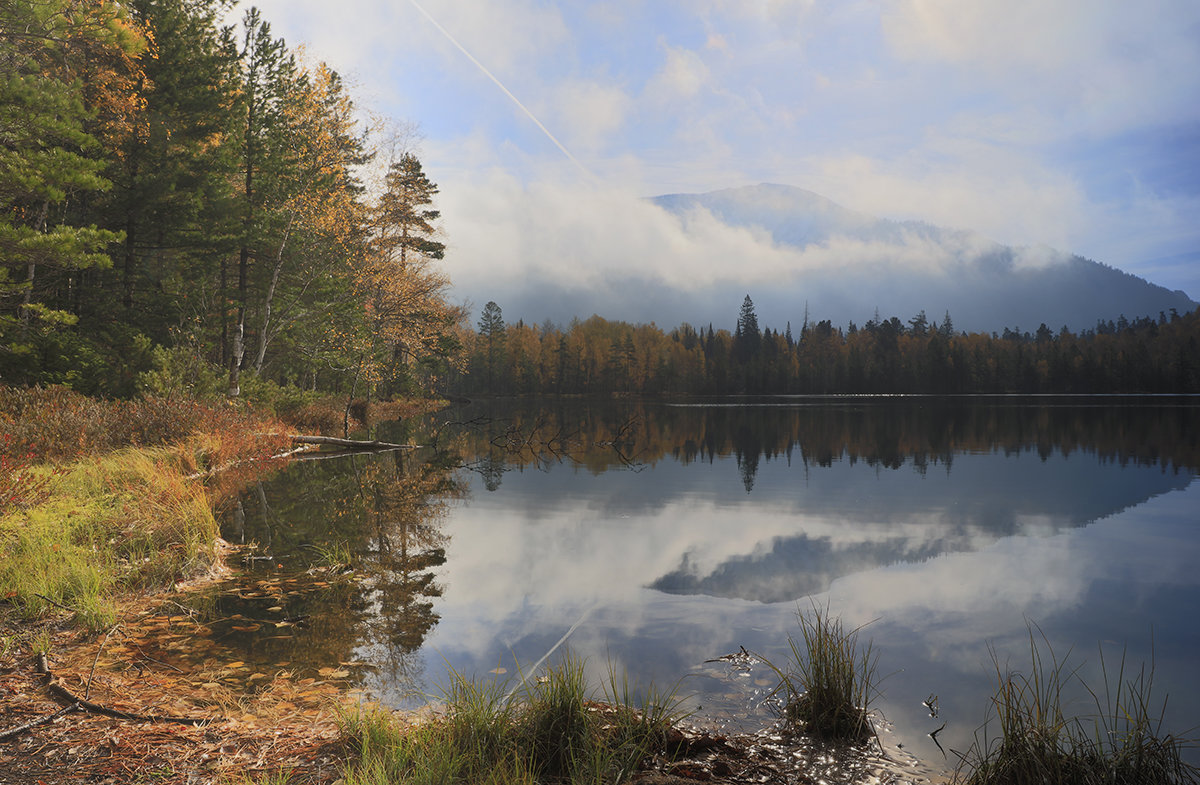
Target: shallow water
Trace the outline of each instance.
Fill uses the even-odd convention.
[[[271,623],[228,624],[222,638],[246,659],[337,670],[389,705],[412,706],[436,691],[451,668],[463,675],[516,680],[567,649],[585,658],[595,684],[606,681],[610,664],[637,682],[676,689],[702,722],[737,731],[769,725],[772,672],[760,663],[739,669],[718,658],[743,650],[783,663],[799,609],[826,608],[873,641],[883,679],[876,707],[886,721],[885,747],[897,757],[916,756],[925,772],[951,767],[987,716],[996,660],[1020,668],[1028,662],[1030,627],[1097,684],[1101,647],[1108,663],[1154,661],[1156,689],[1170,693],[1166,727],[1186,731],[1200,719],[1200,636],[1192,617],[1200,602],[1199,399],[943,399],[803,398],[673,404],[493,404],[441,412],[422,429],[384,431],[380,437],[438,443],[439,449],[304,462],[247,491],[225,521],[225,538],[259,545],[249,583],[323,568],[306,579],[326,585],[303,591],[218,596],[214,614]],[[351,562],[353,580],[327,566]]]

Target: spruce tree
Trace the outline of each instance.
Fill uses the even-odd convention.
[[[747,294],[741,307],[736,325],[734,350],[739,362],[745,363],[758,354],[762,338],[754,305],[749,295]]]

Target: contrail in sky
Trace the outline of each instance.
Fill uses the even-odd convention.
[[[415,0],[408,1],[423,15],[457,48],[509,97],[524,113],[563,153],[573,163],[589,178],[594,179],[594,175],[559,141],[533,113],[478,60],[469,52]]]

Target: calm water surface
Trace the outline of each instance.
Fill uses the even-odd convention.
[[[935,768],[953,764],[926,734],[946,723],[938,739],[945,750],[964,750],[987,715],[996,659],[1020,668],[1028,661],[1030,624],[1036,624],[1054,648],[1096,679],[1101,661],[1155,662],[1158,694],[1168,694],[1167,727],[1183,731],[1200,724],[1200,569],[1200,398],[804,399],[693,403],[479,404],[444,411],[421,427],[382,429],[381,437],[437,444],[437,449],[302,462],[246,492],[225,523],[226,539],[259,544],[264,577],[349,558],[359,579],[295,592],[278,615],[305,620],[270,636],[229,630],[225,640],[250,661],[347,668],[363,689],[390,705],[411,707],[436,691],[451,667],[461,674],[512,678],[567,650],[584,657],[597,684],[613,663],[636,681],[678,686],[703,721],[751,730],[771,721],[763,699],[773,682],[765,668],[738,669],[716,658],[745,649],[782,662],[799,610],[825,607],[871,639],[879,656],[886,746],[909,751]],[[270,619],[252,590],[217,598],[222,615]],[[937,718],[921,704],[936,695]]]

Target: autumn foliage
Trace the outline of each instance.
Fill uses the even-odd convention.
[[[409,137],[385,133],[387,122],[364,123],[344,80],[331,67],[287,46],[257,9],[248,9],[239,25],[225,27],[226,4],[217,0],[142,1],[21,0],[0,4],[0,191],[0,384],[64,386],[93,395],[129,397],[178,350],[205,376],[221,373],[221,391],[237,397],[260,381],[368,398],[420,390],[438,381],[458,355],[460,312],[445,302],[446,279],[433,263],[442,258],[438,212],[431,202],[438,189],[424,174]]]
[[[469,342],[471,349],[467,375],[454,379],[454,388],[470,394],[614,394],[618,395],[825,394],[1193,393],[1200,392],[1200,313],[1108,321],[1078,332],[1041,326],[1033,333],[1008,328],[1001,334],[965,333],[954,330],[949,314],[938,324],[921,313],[906,323],[895,317],[839,328],[827,320],[781,331],[767,327],[759,330],[751,305],[734,331],[685,324],[668,332],[651,323],[636,325],[595,316],[568,326],[504,324],[497,307],[487,311]]]

